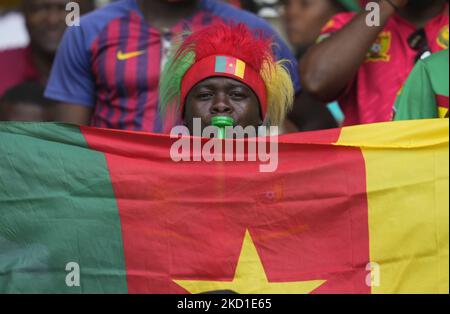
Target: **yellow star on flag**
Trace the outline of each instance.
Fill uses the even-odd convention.
[[[216,281],[194,280],[172,280],[177,284],[193,294],[215,291],[231,290],[239,294],[308,294],[323,284],[325,280],[302,281],[296,282],[269,282],[266,275],[265,271],[249,232],[247,230],[245,236],[235,275],[232,281]]]

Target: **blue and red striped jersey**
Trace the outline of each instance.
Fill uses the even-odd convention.
[[[82,17],[80,26],[68,27],[56,57],[46,91],[46,97],[62,102],[88,107],[93,109],[91,125],[98,127],[155,132],[162,132],[163,126],[158,110],[158,86],[165,45],[174,36],[185,30],[195,31],[210,24],[217,19],[238,23],[243,22],[256,31],[261,31],[267,36],[272,37],[277,44],[274,51],[277,58],[291,60],[290,69],[296,91],[300,90],[299,80],[296,68],[297,63],[286,44],[265,21],[249,13],[217,0],[200,0],[197,13],[179,23],[167,33],[162,33],[151,25],[144,19],[136,0],[120,0]]]

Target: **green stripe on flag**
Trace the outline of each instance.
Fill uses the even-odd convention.
[[[215,72],[218,73],[224,73],[226,72],[227,64],[227,58],[224,56],[216,56]]]
[[[104,154],[89,149],[78,127],[65,125],[38,123],[0,123],[0,292],[7,293],[39,292],[46,293],[127,293],[126,277],[120,219]],[[66,278],[71,285],[76,277],[66,267],[70,263],[77,263],[80,268],[80,286],[67,286]]]

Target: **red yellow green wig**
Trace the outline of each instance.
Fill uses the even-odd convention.
[[[256,35],[249,30],[247,26],[243,24],[231,25],[219,22],[187,37],[175,50],[169,58],[161,76],[160,85],[160,111],[164,114],[170,111],[183,112],[186,98],[191,89],[200,82],[211,77],[228,77],[239,81],[251,88],[258,98],[261,108],[262,117],[274,126],[280,124],[293,104],[294,92],[293,84],[288,70],[285,66],[286,60],[276,61],[272,49],[272,40],[262,38],[262,34]]]

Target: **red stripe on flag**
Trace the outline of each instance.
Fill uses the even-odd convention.
[[[449,98],[448,96],[440,95],[436,95],[436,100],[439,107],[446,108],[448,109],[449,107]]]
[[[361,150],[354,148],[328,145],[280,144],[278,169],[275,173],[263,174],[258,172],[259,162],[232,162],[216,163],[194,162],[174,163],[168,155],[173,141],[166,136],[153,136],[142,133],[103,130],[81,127],[89,147],[105,153],[121,218],[129,293],[186,293],[173,279],[228,281],[233,279],[246,230],[250,232],[269,282],[282,282],[326,280],[314,293],[369,293],[370,289],[366,284],[366,266],[369,261],[368,219],[366,191],[365,165]],[[297,142],[310,141],[299,134]]]
[[[232,75],[236,75],[236,65],[237,59],[232,57],[226,57],[225,73],[232,74]]]
[[[298,133],[293,133],[279,136],[279,143],[305,144],[311,143],[318,144],[334,144],[339,140],[341,132],[340,127],[335,129],[331,129],[319,131],[302,132],[300,137]]]
[[[369,260],[367,204],[365,193],[365,168],[362,154],[358,149],[317,145],[281,145],[278,171],[273,174],[259,174],[257,163],[174,163],[168,156],[172,141],[166,136],[153,137],[146,134],[118,132],[81,128],[90,147],[105,152],[121,217],[127,270],[128,288],[131,293],[180,293],[185,291],[174,283],[172,279],[232,280],[246,229],[250,230],[268,278],[275,282],[323,279],[328,281],[315,292],[371,292],[365,283],[366,274],[365,267]]]

